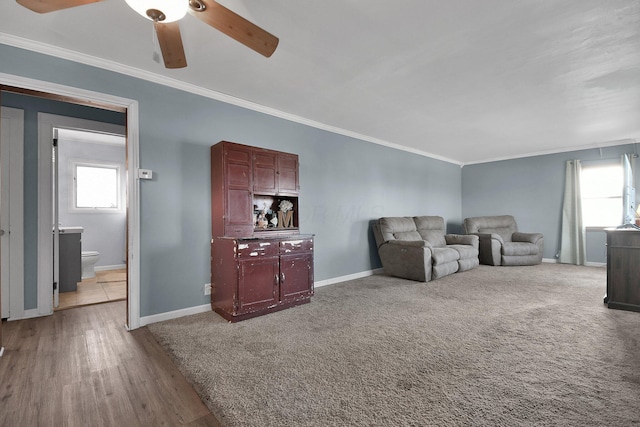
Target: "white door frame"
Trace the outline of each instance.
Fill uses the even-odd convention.
[[[8,293],[9,297],[6,301],[2,298],[2,305],[8,308],[8,312],[3,312],[2,317],[11,320],[22,318],[24,314],[24,230],[23,181],[24,111],[20,109],[1,107],[2,113],[2,118],[7,126],[2,128],[3,136],[1,143],[2,159],[2,193],[1,220],[0,227],[6,232],[2,238],[2,264],[3,286]]]
[[[8,74],[0,73],[0,84],[86,101],[99,105],[109,105],[126,109],[127,137],[127,230],[128,268],[127,274],[128,282],[128,323],[126,327],[130,330],[140,327],[140,265],[139,261],[140,241],[140,205],[138,172],[139,166],[139,113],[138,102],[134,100],[101,93]],[[51,219],[52,205],[43,206],[41,196],[51,204],[51,185],[47,187],[39,186],[38,227],[39,242],[38,271],[38,308],[30,311],[30,316],[40,316],[52,314],[52,272],[45,265],[52,265],[51,257],[47,260],[39,259],[44,245],[47,246],[44,235],[51,239]],[[42,175],[44,163],[51,171],[51,158],[46,150],[41,153],[39,148],[39,175]],[[39,126],[39,140],[42,131]],[[47,220],[47,224],[43,224],[43,220]]]
[[[57,186],[57,174],[60,167],[67,166],[59,164],[59,158],[55,159],[56,170],[52,169],[53,164],[52,159],[57,150],[52,144],[52,140],[55,136],[55,129],[70,129],[126,136],[126,126],[96,121],[38,112],[38,142],[39,162],[38,189],[54,188],[54,191],[39,191],[38,200],[39,213],[38,218],[38,277],[52,277],[48,286],[51,291],[51,281],[59,282],[59,273],[56,266],[59,258],[58,228],[56,225],[58,221],[57,200],[56,194],[59,190]],[[52,292],[52,297],[48,298],[46,294],[46,281],[38,280],[38,299],[43,298],[42,303],[38,303],[39,307],[58,307],[59,288]],[[48,231],[53,228],[54,232]]]

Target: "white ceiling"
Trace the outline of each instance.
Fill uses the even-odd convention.
[[[136,74],[167,83],[187,84],[192,89],[237,98],[265,111],[346,134],[459,163],[470,163],[610,144],[621,139],[640,139],[640,0],[219,0],[222,4],[281,38],[273,57],[266,59],[188,14],[180,23],[189,67],[171,71],[152,61],[152,24],[135,13],[123,0],[111,0],[42,15],[30,11],[9,0],[0,1],[0,42],[70,57],[76,60]]]

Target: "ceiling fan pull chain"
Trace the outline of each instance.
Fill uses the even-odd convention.
[[[152,26],[152,35],[153,47],[152,58],[156,63],[160,63],[159,43],[155,29]]]

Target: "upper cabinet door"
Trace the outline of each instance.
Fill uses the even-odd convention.
[[[226,193],[224,197],[225,210],[224,223],[225,227],[224,231],[224,235],[231,236],[242,236],[251,235],[253,230],[253,211],[251,153],[251,149],[247,147],[228,144],[225,149],[226,189]]]
[[[298,156],[293,154],[279,153],[278,156],[278,182],[279,186],[278,190],[279,194],[283,194],[298,195],[299,189]]]
[[[254,150],[253,161],[253,171],[254,193],[266,195],[297,195],[299,191],[298,166],[298,155],[266,150]]]
[[[225,163],[227,184],[229,188],[236,188],[240,189],[251,190],[252,179],[251,162],[251,152],[250,148],[241,146],[236,146],[229,144],[226,148],[225,153],[226,159]]]
[[[258,194],[275,195],[278,191],[277,166],[277,153],[264,150],[255,150],[253,157],[253,166],[254,192]]]

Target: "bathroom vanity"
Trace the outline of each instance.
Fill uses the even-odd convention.
[[[59,293],[77,291],[77,283],[81,281],[82,272],[81,261],[81,238],[84,227],[59,227]]]
[[[211,146],[211,199],[212,229],[211,252],[211,308],[231,323],[309,302],[314,290],[313,268],[314,258],[314,244],[313,235],[300,235],[298,208],[299,184],[298,155],[259,148],[224,141]]]

